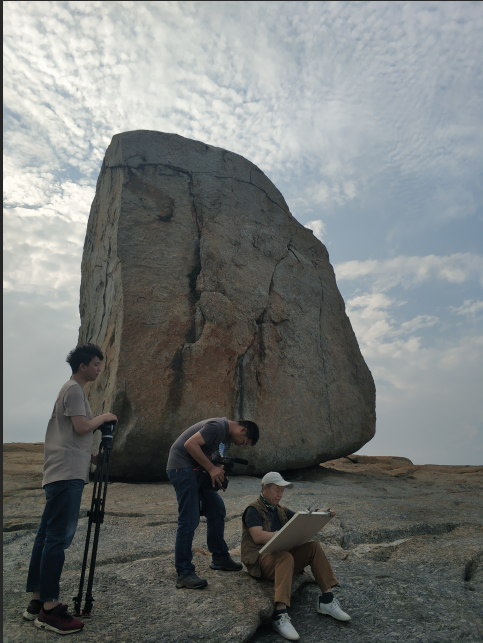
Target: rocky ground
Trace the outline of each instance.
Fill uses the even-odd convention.
[[[312,505],[329,506],[338,513],[319,537],[342,585],[336,591],[344,609],[353,617],[347,624],[316,614],[315,605],[318,589],[309,572],[297,578],[290,614],[303,642],[404,642],[438,643],[460,641],[475,643],[483,641],[483,467],[413,466],[407,459],[350,456],[310,469],[285,474],[296,486],[285,494],[284,503],[296,510]],[[254,580],[244,571],[235,574],[209,570],[210,558],[206,549],[206,525],[202,522],[195,537],[195,560],[198,572],[209,580],[209,587],[202,591],[175,590],[174,549],[177,516],[175,496],[169,483],[135,484],[111,482],[107,497],[107,515],[101,531],[93,594],[96,600],[92,616],[76,639],[88,642],[139,643],[178,643],[202,641],[212,643],[273,642],[283,640],[266,624],[272,610],[273,584]],[[43,453],[43,444],[5,444],[4,449],[4,642],[30,643],[46,641],[58,635],[40,631],[21,617],[29,598],[24,591],[30,552],[43,507],[43,492],[40,487]],[[233,477],[224,498],[227,508],[226,538],[234,558],[240,557],[241,513],[261,488],[259,478]],[[86,512],[92,497],[92,483],[86,487],[77,534],[67,554],[61,585],[61,600],[72,606],[72,598],[77,591],[87,526]]]

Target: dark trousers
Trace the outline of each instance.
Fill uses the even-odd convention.
[[[55,601],[59,599],[59,584],[65,558],[64,550],[69,547],[76,532],[82,496],[85,484],[83,479],[57,481],[45,485],[46,504],[32,550],[26,589],[27,592],[40,591],[40,601]]]
[[[178,525],[175,548],[175,564],[177,572],[183,575],[195,570],[192,560],[192,543],[195,531],[199,524],[200,519],[199,510],[199,493],[200,487],[203,495],[203,506],[204,514],[207,520],[207,546],[212,555],[213,560],[219,560],[228,556],[228,548],[224,538],[224,523],[226,512],[224,503],[218,492],[206,487],[201,487],[201,472],[189,467],[166,471],[176,493],[178,504]]]

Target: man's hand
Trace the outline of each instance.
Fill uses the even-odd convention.
[[[330,517],[332,517],[336,516],[336,512],[330,510],[330,507],[329,509],[319,510],[317,510],[317,513],[329,513]]]
[[[220,484],[218,485],[223,488],[223,492],[224,491],[226,490],[222,487],[224,481],[225,477],[225,473],[223,467],[213,466],[213,467],[209,472],[212,479],[212,485],[214,489],[215,487],[215,483],[216,483]]]
[[[203,468],[209,472],[212,480],[213,489],[215,486],[216,481],[221,487],[225,477],[225,473],[222,467],[215,466],[211,460],[205,455],[201,449],[205,442],[200,432],[197,432],[185,442],[184,446],[190,454]]]
[[[90,420],[86,420],[86,416],[72,416],[71,418],[75,431],[80,435],[84,435],[90,432],[92,432],[105,422],[112,421],[117,421],[117,416],[111,413],[105,413],[94,418]]]

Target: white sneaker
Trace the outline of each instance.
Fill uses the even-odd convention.
[[[300,638],[297,632],[291,623],[291,619],[287,613],[283,613],[277,620],[272,619],[272,628],[282,636],[286,639],[296,641]]]
[[[321,596],[319,596],[317,600],[317,612],[322,614],[326,614],[331,616],[338,620],[345,621],[351,620],[351,617],[341,609],[340,605],[336,597],[329,603],[321,603]]]

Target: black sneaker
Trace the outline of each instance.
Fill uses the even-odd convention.
[[[202,589],[208,585],[207,580],[199,578],[196,573],[193,571],[183,575],[178,575],[176,584],[176,588]]]
[[[210,565],[210,569],[229,571],[239,571],[243,569],[243,565],[235,561],[228,555],[225,559],[214,560]]]
[[[46,614],[42,608],[35,622],[35,626],[41,629],[54,631],[60,634],[70,634],[82,630],[84,623],[67,612],[68,605],[64,604],[59,604],[53,608],[50,614]]]
[[[43,602],[37,599],[32,599],[28,605],[23,615],[24,618],[31,621],[35,620],[39,613],[43,605]]]

